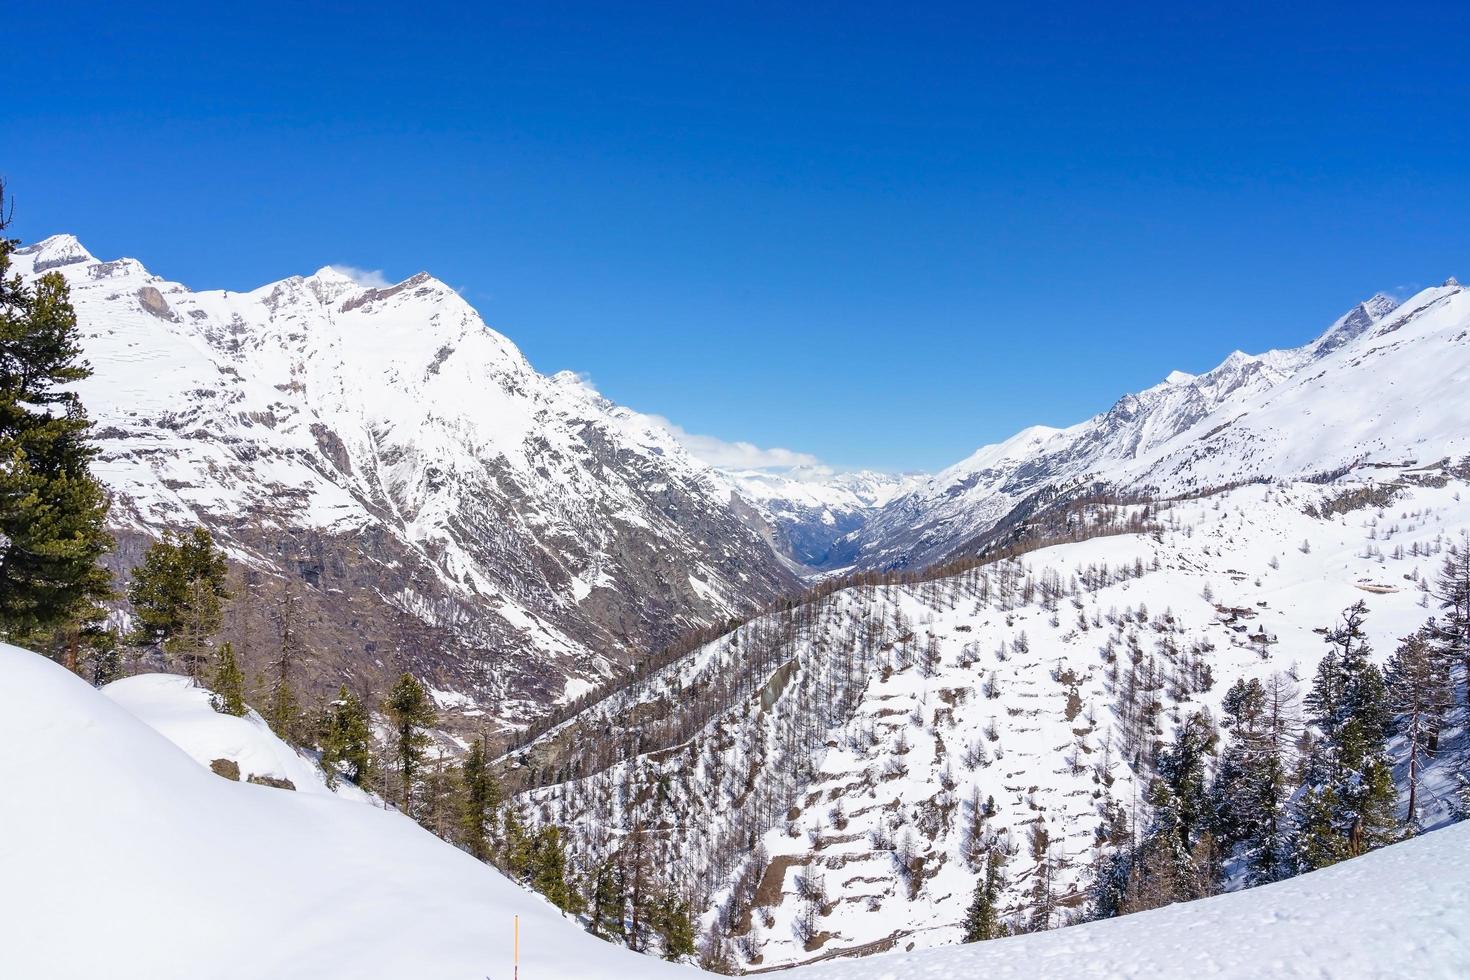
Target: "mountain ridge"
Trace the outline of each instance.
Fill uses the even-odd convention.
[[[682,632],[761,606],[794,588],[798,578],[767,546],[767,530],[716,471],[690,456],[663,427],[612,403],[574,375],[541,376],[508,338],[489,327],[452,288],[424,272],[384,288],[363,286],[330,268],[241,291],[195,290],[155,275],[133,258],[101,262],[67,234],[18,249],[15,269],[25,277],[53,271],[68,279],[87,357],[99,370],[78,387],[96,425],[98,474],[113,490],[120,573],[163,528],[203,524],[216,533],[241,563],[274,582],[302,578],[321,633],[318,655],[345,649],[318,666],[325,684],[342,675],[372,686],[402,668],[423,672],[437,687],[469,696],[473,709],[519,720],[596,685]],[[362,606],[344,613],[332,590],[340,590]],[[363,638],[364,621],[384,633],[382,642]]]

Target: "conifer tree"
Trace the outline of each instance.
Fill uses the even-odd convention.
[[[1443,617],[1431,622],[1430,638],[1434,649],[1449,665],[1458,662],[1463,672],[1466,688],[1466,698],[1470,701],[1470,533],[1465,533],[1460,541],[1449,546],[1433,592],[1443,611]]]
[[[104,527],[110,503],[105,489],[88,471],[97,449],[89,442],[92,425],[72,385],[93,373],[82,357],[78,329],[65,278],[51,271],[29,286],[10,273],[11,256],[20,243],[3,235],[9,222],[4,185],[0,181],[0,639],[42,649],[75,669],[89,643],[104,632],[101,601],[111,596],[110,576],[97,562],[113,545]]]
[[[341,775],[345,775],[349,782],[361,786],[367,785],[373,774],[373,742],[369,715],[363,703],[343,684],[336,697],[323,708],[318,725],[318,740],[321,750],[321,763],[330,785]]]
[[[1432,626],[1403,639],[1393,658],[1389,662],[1387,679],[1392,707],[1397,714],[1396,728],[1408,750],[1408,801],[1405,820],[1412,826],[1418,816],[1418,791],[1421,771],[1425,761],[1437,749],[1439,732],[1453,703],[1452,678],[1448,659],[1438,655],[1431,642]]]
[[[426,730],[435,723],[435,713],[424,687],[410,674],[405,672],[389,692],[383,706],[384,711],[388,718],[392,734],[391,752],[400,786],[400,801],[405,813],[414,815],[414,787],[424,765],[429,739]]]
[[[1005,885],[1002,867],[1004,856],[997,848],[991,847],[987,852],[982,873],[977,880],[972,899],[964,921],[964,943],[977,942],[996,938],[1004,934],[1000,913],[1000,902]]]
[[[539,830],[532,841],[531,886],[560,909],[567,911],[575,905],[574,892],[567,880],[567,869],[565,851],[559,828],[549,824]]]
[[[483,738],[477,738],[472,744],[461,766],[461,777],[463,788],[460,828],[463,842],[474,856],[481,860],[488,860],[492,853],[498,829],[498,815],[503,799],[501,788],[487,757]]]
[[[589,917],[590,931],[595,935],[610,941],[622,943],[625,936],[625,915],[626,897],[621,863],[615,854],[604,860],[597,868],[593,880]]]
[[[1289,767],[1285,755],[1295,733],[1295,693],[1288,679],[1278,674],[1263,685],[1259,680],[1237,681],[1222,701],[1229,735],[1211,790],[1213,812],[1210,824],[1222,851],[1227,854],[1237,851],[1246,864],[1252,884],[1280,878],[1284,844],[1285,807],[1290,791]]]
[[[289,578],[283,582],[273,617],[278,628],[278,643],[275,656],[267,666],[264,681],[267,688],[265,716],[273,731],[290,744],[299,744],[303,739],[303,711],[297,696],[294,681],[300,657],[299,599],[294,581]]]
[[[1320,664],[1307,703],[1312,712],[1311,720],[1322,735],[1309,750],[1293,848],[1295,865],[1298,871],[1310,871],[1389,843],[1396,829],[1396,793],[1385,751],[1385,739],[1391,716],[1387,689],[1380,671],[1373,662],[1362,626],[1368,610],[1362,601],[1345,611],[1342,624],[1328,633],[1329,652]]]
[[[185,535],[168,531],[146,551],[143,565],[134,569],[128,596],[137,622],[133,642],[159,647],[168,656],[178,658],[191,676],[197,679],[208,654],[209,643],[221,626],[223,604],[229,597],[226,582],[228,567],[224,554],[216,548],[209,532],[200,526]]]
[[[1057,911],[1057,899],[1055,887],[1055,866],[1052,855],[1050,833],[1042,819],[1031,825],[1028,844],[1034,864],[1030,893],[1031,915],[1026,927],[1031,931],[1043,931],[1054,926],[1053,918]]]
[[[214,655],[209,685],[213,691],[211,702],[216,711],[238,717],[245,715],[247,708],[244,699],[244,677],[234,656],[232,645],[227,642],[220,646]]]
[[[673,961],[692,956],[696,953],[695,938],[695,927],[688,902],[679,897],[673,891],[667,891],[657,900],[653,923],[661,941],[664,959]]]

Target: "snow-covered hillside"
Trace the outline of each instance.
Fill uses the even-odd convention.
[[[985,847],[1010,849],[1008,911],[1029,915],[1028,890],[1041,860],[1048,862],[1062,910],[1079,905],[1081,884],[1111,819],[1130,820],[1149,776],[1146,748],[1197,709],[1220,715],[1220,699],[1234,681],[1280,674],[1304,689],[1325,647],[1318,633],[1359,598],[1368,601],[1370,638],[1380,660],[1431,614],[1425,590],[1448,546],[1470,529],[1470,485],[1443,469],[1370,471],[1330,484],[1260,484],[1163,504],[1090,508],[1092,528],[1126,531],[1058,545],[919,585],[856,585],[799,609],[758,619],[582,712],[513,758],[520,771],[548,785],[524,795],[531,816],[576,828],[580,859],[590,867],[642,834],[657,866],[696,896],[742,966],[802,963],[835,954],[955,943]],[[1430,773],[1421,789],[1421,826],[1444,823],[1454,782],[1446,769]],[[1463,703],[1440,763],[1453,768],[1465,743]],[[1035,829],[1047,832],[1040,861],[1030,850]]]
[[[1307,346],[1253,356],[1235,352],[1212,371],[1196,376],[1176,371],[1153,388],[1125,396],[1105,412],[1070,428],[1031,427],[999,444],[987,446],[896,499],[834,549],[833,561],[870,568],[920,567],[969,548],[1021,502],[1042,492],[1085,493],[1100,487],[1130,492],[1186,493],[1258,478],[1300,478],[1362,463],[1425,464],[1470,453],[1470,430],[1463,423],[1470,409],[1470,294],[1453,279],[1397,303],[1379,294],[1352,309]]]
[[[598,941],[541,901],[398,815],[350,799],[226,781],[199,764],[198,726],[169,729],[185,752],[122,707],[130,702],[167,706],[167,715],[192,714],[175,685],[150,680],[114,703],[49,661],[23,650],[0,645],[0,786],[0,976],[42,980],[211,978],[215,980],[375,980],[379,978],[506,978],[512,973],[513,918],[519,915],[521,975],[529,980],[625,980],[706,975]],[[792,972],[793,980],[1006,977],[1460,977],[1470,970],[1470,832],[1467,822],[1289,882],[1086,926],[975,945],[828,963]]]
[[[1470,975],[1470,823],[1463,823],[1320,871],[1255,889],[1055,931],[969,945],[802,968],[789,974],[795,980],[1023,980],[1085,980],[1089,978],[1217,978],[1221,980],[1407,978],[1446,980]]]
[[[692,458],[658,422],[610,403],[571,373],[542,376],[447,285],[423,273],[388,288],[365,288],[329,268],[243,292],[198,292],[150,273],[136,260],[97,261],[71,236],[57,236],[17,251],[14,269],[24,277],[55,271],[68,280],[93,376],[80,387],[102,450],[95,469],[116,495],[112,519],[123,533],[119,564],[135,560],[145,536],[202,522],[227,540],[239,559],[306,584],[319,674],[328,687],[342,679],[414,669],[464,705],[521,718],[614,675],[645,649],[656,648],[690,627],[725,619],[783,594],[796,580],[766,544],[771,532],[722,475]]]
[[[160,724],[159,704],[168,715],[195,715],[173,688],[150,679],[104,696],[55,664],[29,652],[0,644],[0,784],[0,976],[29,980],[148,980],[431,977],[473,979],[511,976],[513,916],[520,916],[522,977],[555,978],[689,976],[689,971],[610,946],[583,932],[546,903],[395,813],[331,794],[288,790],[221,779],[197,759],[216,750],[198,741],[200,725]],[[147,724],[126,709],[142,706]],[[159,733],[179,738],[185,752]]]
[[[318,762],[297,752],[272,733],[265,721],[253,709],[241,718],[216,711],[211,703],[211,692],[181,674],[140,674],[108,684],[101,693],[189,754],[198,764],[208,767],[221,761],[235,766],[237,779],[246,781],[267,779],[289,782],[296,792],[339,795],[362,802],[368,798],[362,791],[344,779],[330,787]]]

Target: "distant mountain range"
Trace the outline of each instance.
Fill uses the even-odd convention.
[[[102,449],[97,470],[114,492],[119,572],[135,563],[147,541],[166,528],[202,523],[224,539],[263,596],[285,580],[302,583],[314,649],[313,676],[325,686],[346,677],[369,689],[403,668],[421,672],[467,725],[487,714],[519,723],[620,675],[642,656],[697,629],[727,622],[799,592],[805,579],[846,569],[916,568],[974,551],[1040,507],[1098,492],[1184,493],[1253,479],[1296,478],[1356,465],[1431,461],[1470,452],[1460,391],[1470,379],[1470,298],[1453,280],[1397,304],[1380,294],[1357,306],[1305,347],[1253,356],[1237,353],[1199,377],[1178,373],[1070,429],[1030,428],[933,476],[718,470],[694,458],[658,420],[611,403],[570,372],[543,376],[452,289],[424,272],[389,287],[366,287],[329,268],[246,291],[195,291],[152,274],[133,258],[99,262],[72,236],[59,235],[18,250],[15,269],[25,277],[56,270],[69,281],[95,376],[80,386]]]

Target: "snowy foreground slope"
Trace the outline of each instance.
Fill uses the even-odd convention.
[[[521,916],[521,976],[529,980],[689,977],[697,972],[598,941],[542,902],[400,816],[343,798],[232,782],[219,778],[123,707],[136,706],[199,755],[201,730],[211,727],[176,682],[152,677],[102,696],[56,665],[26,651],[0,645],[0,825],[0,976],[28,980],[196,980],[317,980],[421,977],[448,980],[510,977],[511,916]],[[990,977],[1458,977],[1470,972],[1470,824],[1461,824],[1290,882],[1107,922],[986,944],[798,968],[792,980],[879,980]],[[256,732],[241,743],[271,752],[269,733]]]
[[[1447,456],[1457,459],[1470,452],[1470,293],[1452,278],[1398,303],[1380,294],[1352,309],[1306,346],[1251,355],[1238,352],[1200,376],[1177,372],[1147,390],[1123,396],[1107,411],[1065,429],[1034,425],[1001,443],[985,447],[899,496],[834,548],[835,560],[867,567],[921,567],[956,552],[967,552],[1018,504],[1040,493],[1085,493],[1096,488],[1169,495],[1214,488],[1249,479],[1296,479],[1361,464],[1430,464]]]
[[[611,403],[573,374],[542,375],[449,286],[423,272],[384,289],[364,287],[329,268],[245,291],[196,291],[151,273],[135,259],[97,260],[73,236],[59,235],[16,251],[14,268],[24,278],[55,272],[69,283],[86,357],[96,373],[79,386],[101,452],[93,469],[115,494],[112,520],[122,539],[115,571],[126,572],[146,537],[203,523],[270,582],[292,581],[303,591],[323,690],[349,678],[367,690],[409,668],[471,710],[522,719],[621,672],[633,659],[684,632],[763,605],[795,586],[797,579],[771,548],[772,531],[723,475],[689,455],[662,423]]]
[[[574,857],[589,869],[628,844],[639,826],[652,829],[653,862],[693,895],[742,968],[802,964],[829,957],[956,943],[987,840],[1010,845],[1004,911],[1023,921],[1033,912],[1028,890],[1037,873],[1027,835],[1043,827],[1059,905],[1074,910],[1112,814],[1128,819],[1148,785],[1147,747],[1197,710],[1221,717],[1221,699],[1235,681],[1281,674],[1304,693],[1326,648],[1319,633],[1359,599],[1368,603],[1367,632],[1380,663],[1433,612],[1425,590],[1451,544],[1463,547],[1470,520],[1470,487],[1463,476],[1435,467],[1397,471],[1369,469],[1326,484],[1255,485],[1163,504],[1092,508],[1124,531],[1053,546],[918,585],[854,585],[794,611],[760,617],[583,711],[510,758],[538,787],[521,795],[530,815],[571,829]],[[1420,790],[1420,826],[1438,827],[1449,819],[1455,767],[1470,746],[1462,702]],[[1390,744],[1401,787],[1406,776],[1398,746]]]
[[[232,782],[215,775],[125,708],[149,703],[191,723],[172,726],[155,711],[149,720],[186,741],[198,736],[200,718],[151,679],[139,678],[151,691],[112,690],[110,699],[42,657],[0,645],[0,838],[0,975],[10,980],[139,980],[375,978],[504,979],[511,975],[512,915],[521,916],[522,977],[551,979],[688,976],[688,971],[602,943],[562,918],[552,907],[395,813],[337,796]]]
[[[1462,823],[1330,868],[1271,885],[1110,920],[980,944],[882,956],[795,969],[790,975],[801,980],[969,980],[973,978],[1186,978],[1311,978],[1315,980],[1367,980],[1371,978],[1458,978],[1470,976],[1470,823]]]

